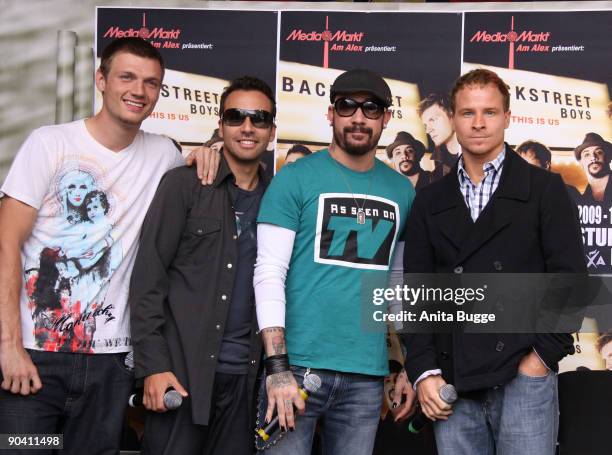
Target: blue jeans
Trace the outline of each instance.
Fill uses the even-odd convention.
[[[120,439],[128,397],[133,385],[133,373],[124,366],[125,353],[117,354],[82,354],[28,350],[34,364],[37,368],[43,385],[38,393],[27,396],[16,395],[0,389],[0,433],[42,433],[46,434],[60,433],[64,435],[62,454],[114,455],[119,453]],[[14,453],[20,455],[30,454],[41,455],[53,452],[42,450],[18,450],[14,452],[1,450],[2,455]]]
[[[453,406],[453,413],[447,421],[436,421],[434,425],[435,436],[439,455],[554,455],[557,437],[559,416],[557,384],[557,375],[551,371],[546,377],[531,377],[518,373],[516,377],[506,385],[486,390],[469,398],[460,397]]]
[[[276,444],[265,451],[266,455],[310,455],[315,428],[318,420],[321,426],[323,453],[327,455],[371,455],[378,426],[383,395],[383,378],[358,374],[343,373],[326,370],[317,370],[311,369],[310,373],[318,374],[322,382],[321,388],[310,396],[306,402],[305,414],[297,415],[295,431],[286,433]],[[258,411],[260,416],[264,416],[267,405],[267,397],[264,380],[262,383]],[[293,373],[299,386],[302,385],[306,368],[292,366]]]

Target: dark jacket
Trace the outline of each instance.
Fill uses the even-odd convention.
[[[451,171],[458,161],[459,155],[451,154],[447,149],[446,145],[442,144],[434,149],[431,155],[431,159],[434,163],[434,169],[431,174],[430,180],[433,182],[441,179]]]
[[[612,175],[611,173],[604,192],[604,196],[603,201],[600,202],[595,200],[593,196],[592,189],[590,184],[587,185],[584,192],[581,196],[580,203],[585,204],[590,204],[592,205],[600,203],[604,203],[604,210],[608,210],[611,203],[612,205]]]
[[[506,154],[501,178],[498,188],[475,223],[471,218],[459,186],[456,167],[441,180],[430,184],[417,194],[406,227],[404,265],[406,273],[543,273],[548,272],[587,273],[582,247],[581,233],[576,210],[559,175],[529,165],[506,145]],[[568,354],[573,353],[573,340],[569,334],[464,334],[455,332],[446,334],[403,335],[407,350],[406,366],[410,379],[414,381],[425,371],[440,368],[446,381],[454,384],[459,391],[471,391],[506,383],[516,375],[520,361],[531,349],[535,349],[547,366],[556,370],[558,361]]]
[[[171,370],[190,394],[193,423],[204,425],[208,423],[216,365],[233,290],[238,251],[235,216],[230,189],[234,177],[223,158],[217,176],[212,186],[203,186],[197,177],[195,167],[181,167],[169,171],[162,180],[144,221],[139,248],[130,284],[131,327],[136,377],[140,378]],[[254,309],[251,338],[249,381],[249,404],[253,403],[252,398],[262,350],[257,328],[256,316]],[[260,180],[267,185],[267,179],[260,170]]]
[[[423,188],[428,185],[432,182],[432,173],[429,171],[425,171],[427,170],[420,169],[418,173],[419,176],[417,182],[415,186],[415,191],[418,192]]]

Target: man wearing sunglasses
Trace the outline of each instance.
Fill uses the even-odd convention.
[[[220,166],[212,186],[202,186],[194,169],[183,167],[167,173],[162,181],[146,218],[130,287],[131,318],[136,377],[144,378],[144,404],[148,411],[142,454],[218,454],[246,455],[252,453],[253,439],[250,406],[261,353],[254,310],[253,267],[256,257],[256,219],[261,198],[267,183],[259,160],[275,133],[275,102],[272,90],[263,81],[250,77],[243,77],[233,81],[220,98],[219,136],[223,141]],[[178,410],[167,412],[163,398],[168,388],[174,388],[186,398]]]
[[[409,181],[375,158],[378,141],[390,117],[391,93],[387,84],[378,74],[365,70],[351,70],[340,75],[331,87],[327,117],[333,129],[333,138],[330,148],[310,155],[282,169],[275,177],[263,200],[258,219],[258,256],[254,280],[258,318],[266,354],[266,381],[262,396],[267,396],[267,405],[258,408],[268,421],[276,409],[281,427],[291,430],[267,453],[299,455],[310,454],[314,430],[318,420],[323,420],[323,443],[327,454],[371,455],[383,397],[383,377],[389,373],[385,333],[366,333],[361,328],[361,292],[368,293],[370,285],[386,286],[388,273],[392,266],[394,248],[415,193]],[[321,380],[322,386],[304,402],[297,391],[308,374],[316,374]],[[409,386],[402,389],[408,396],[404,413],[410,410],[415,395]],[[296,419],[293,406],[302,414]],[[397,256],[401,267],[401,251]]]

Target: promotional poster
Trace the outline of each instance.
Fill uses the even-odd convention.
[[[164,134],[185,146],[202,144],[210,139],[218,125],[220,95],[231,79],[250,74],[265,81],[274,89],[275,85],[277,55],[276,48],[278,11],[239,11],[163,9],[98,8],[96,51],[98,58],[101,51],[113,38],[137,36],[147,39],[160,50],[166,66],[165,74],[159,100],[155,110],[142,126],[144,130]],[[236,30],[236,35],[228,34],[228,30]],[[95,107],[101,106],[99,98]]]
[[[263,11],[113,8],[97,8],[96,56],[114,37],[139,36],[152,42],[161,52],[167,68],[157,108],[143,124],[143,129],[172,137],[185,150],[214,141],[219,119],[219,97],[231,79],[247,74],[263,79],[275,90],[277,105],[277,133],[266,160],[270,174],[302,157],[328,147],[332,140],[332,128],[327,117],[330,106],[330,87],[337,76],[349,69],[364,68],[382,75],[392,91],[391,119],[378,144],[376,157],[410,180],[418,193],[424,186],[443,177],[454,168],[461,151],[451,120],[449,93],[459,75],[476,68],[492,69],[509,85],[511,118],[504,140],[529,163],[561,175],[580,219],[586,260],[590,275],[612,276],[612,105],[612,42],[604,37],[612,22],[612,11],[447,12]],[[612,370],[612,317],[602,308],[588,310],[580,333],[574,334],[576,354],[563,359],[559,371]],[[394,427],[388,398],[374,453],[387,453],[399,446],[434,454],[431,432],[414,436]],[[396,375],[401,369],[403,355],[396,334],[388,336],[390,370]],[[385,394],[391,398],[394,381],[386,381]],[[335,252],[319,251],[324,261]]]
[[[532,163],[561,174],[569,193],[576,203],[581,224],[587,265],[590,274],[609,275],[612,271],[612,183],[608,184],[612,154],[612,131],[610,91],[612,84],[611,45],[609,40],[600,40],[601,33],[612,22],[612,11],[574,12],[484,13],[465,13],[464,46],[462,73],[482,66],[497,72],[510,87],[511,124],[506,133],[506,141],[527,159],[541,157]],[[575,335],[576,354],[563,359],[560,370],[573,370],[579,367],[594,369],[605,369],[605,356],[597,342],[612,326],[612,322],[604,308],[592,307],[583,324],[583,333]]]

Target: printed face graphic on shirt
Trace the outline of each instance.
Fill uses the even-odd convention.
[[[354,199],[352,194],[340,193],[324,193],[319,196],[314,258],[315,262],[357,268],[375,270],[388,270],[399,227],[399,206],[394,202],[384,198],[368,195],[356,194]],[[358,220],[359,209],[363,207],[364,219]]]
[[[92,176],[84,171],[76,170],[68,173],[63,177],[61,185],[65,185],[67,201],[73,206],[78,207],[83,203],[85,196],[94,188],[94,180]]]
[[[57,225],[57,235],[41,240],[37,263],[33,263],[23,272],[32,315],[34,341],[39,348],[54,351],[79,352],[94,352],[94,336],[97,327],[115,319],[113,303],[104,302],[112,274],[119,265],[123,256],[120,242],[114,240],[115,220],[111,219],[112,210],[109,201],[114,199],[100,188],[100,181],[93,176],[102,174],[98,169],[85,170],[81,168],[75,168],[73,163],[68,162],[65,171],[58,173],[55,185],[55,200],[61,202],[61,210],[56,216],[63,221]]]
[[[84,203],[86,215],[87,220],[94,222],[99,219],[104,217],[108,213],[109,209],[109,203],[106,196],[104,192],[98,191],[93,191],[88,193],[85,199]]]

